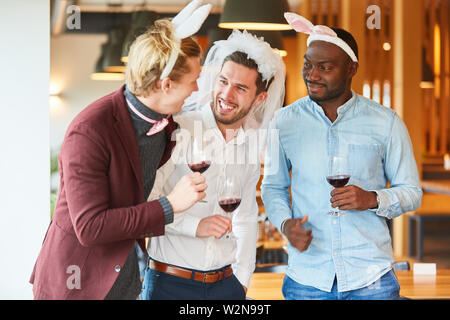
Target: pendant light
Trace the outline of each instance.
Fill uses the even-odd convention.
[[[267,31],[249,30],[248,32],[253,34],[259,38],[263,38],[265,42],[269,43],[269,44],[273,49],[275,51],[282,57],[287,56],[287,51],[285,51],[282,39],[282,35],[281,31]],[[208,31],[209,45],[206,51],[205,56],[206,58],[207,53],[214,43],[215,41],[220,40],[226,40],[231,34],[232,30],[226,29],[211,29]]]
[[[91,79],[94,80],[115,81],[122,81],[126,78],[125,77],[124,73],[118,72],[106,72],[103,67],[104,63],[103,61],[108,44],[108,42],[101,45],[101,54],[98,60],[97,61],[94,71],[91,75]]]
[[[103,66],[104,71],[109,72],[125,72],[126,67],[121,60],[123,43],[126,33],[126,29],[123,27],[115,27],[110,31],[109,36],[108,42],[104,53]]]
[[[125,63],[127,62],[128,54],[131,45],[136,38],[140,35],[146,32],[151,25],[153,25],[154,21],[158,19],[158,14],[153,11],[136,11],[132,13],[131,23],[131,27],[125,38],[122,49],[121,57],[121,61]]]
[[[250,30],[249,32],[255,35],[259,38],[263,38],[265,42],[269,43],[272,48],[282,57],[283,57],[287,56],[287,52],[284,48],[281,31],[268,31]]]
[[[226,0],[220,19],[219,24],[219,28],[234,29],[261,30],[288,30],[292,29],[284,18],[284,13],[289,11],[287,0]]]

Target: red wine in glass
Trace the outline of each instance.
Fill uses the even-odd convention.
[[[345,186],[349,182],[350,178],[349,170],[347,161],[347,157],[337,156],[331,156],[329,159],[328,174],[326,177],[328,183],[335,188],[340,188]],[[344,216],[345,212],[339,210],[339,208],[335,208],[328,213],[332,216]]]
[[[203,142],[201,137],[198,137],[196,140],[195,137],[189,143],[186,152],[186,161],[188,166],[193,172],[197,172],[202,174],[210,167],[211,163],[211,159],[206,151],[206,144]],[[198,202],[206,203],[207,201],[202,199]]]
[[[337,175],[333,176],[327,176],[327,178],[326,178],[329,184],[336,188],[344,187],[348,182],[350,178],[350,175]]]
[[[241,202],[241,199],[237,198],[229,198],[231,199],[227,199],[221,200],[219,202],[219,206],[226,212],[232,212],[238,208]]]
[[[202,174],[204,172],[210,167],[211,163],[211,161],[201,161],[200,163],[190,164],[188,165],[190,169],[194,172],[198,172]]]
[[[230,219],[232,214],[239,206],[241,202],[242,196],[242,188],[240,178],[236,173],[230,173],[225,171],[223,176],[219,176],[218,181],[218,203],[224,212],[226,217],[227,215]],[[230,239],[235,236],[231,232],[227,232],[224,236],[225,239]]]

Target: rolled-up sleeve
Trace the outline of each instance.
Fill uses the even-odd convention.
[[[415,210],[420,207],[423,193],[421,189],[419,176],[410,138],[406,127],[402,120],[396,115],[394,115],[393,123],[386,150],[384,168],[386,176],[390,183],[390,189],[372,190],[377,193],[379,204],[377,209],[375,210],[378,215],[391,219],[397,217],[406,212]]]

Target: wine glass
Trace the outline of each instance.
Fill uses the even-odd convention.
[[[350,178],[347,161],[347,157],[336,156],[332,156],[329,158],[328,173],[326,178],[329,184],[336,188],[344,187],[348,182]],[[343,216],[346,214],[340,210],[337,206],[334,210],[329,211],[329,214],[333,216]]]
[[[218,203],[224,212],[223,215],[229,217],[231,220],[233,212],[239,207],[241,201],[242,191],[242,187],[241,182],[239,176],[232,174],[226,174],[218,177],[218,189],[217,187],[218,194]],[[227,232],[224,239],[229,239],[234,237],[231,232]]]
[[[194,172],[198,172],[202,174],[210,167],[211,163],[211,159],[206,151],[205,144],[202,138],[198,137],[193,137],[189,142],[186,154],[186,159],[188,167]],[[200,200],[199,202],[207,203],[207,200]]]

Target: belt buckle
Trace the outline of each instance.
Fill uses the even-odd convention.
[[[203,274],[203,278],[202,282],[205,283],[206,281],[207,276],[217,275],[216,274],[218,273],[216,272],[208,272]]]

